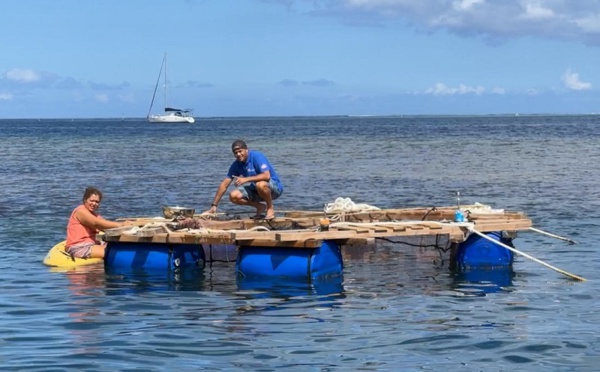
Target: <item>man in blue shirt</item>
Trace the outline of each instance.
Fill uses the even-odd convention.
[[[232,145],[232,151],[236,159],[231,165],[225,178],[218,187],[210,209],[204,213],[215,213],[219,202],[233,180],[236,187],[229,195],[230,200],[235,204],[253,206],[256,210],[255,219],[260,219],[271,220],[275,218],[275,212],[273,204],[273,200],[277,199],[283,192],[283,186],[275,170],[263,153],[255,150],[249,150],[246,143],[242,140],[235,140]]]

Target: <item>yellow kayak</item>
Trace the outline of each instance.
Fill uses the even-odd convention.
[[[47,254],[43,261],[44,264],[48,266],[66,268],[70,268],[88,265],[103,263],[105,261],[101,258],[91,258],[87,259],[79,258],[73,258],[70,254],[66,253],[65,249],[65,245],[66,241],[61,241],[52,248],[50,250]]]

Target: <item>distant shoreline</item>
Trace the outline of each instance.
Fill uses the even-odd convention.
[[[559,116],[599,116],[600,112],[596,113],[514,113],[492,114],[418,114],[404,115],[400,114],[388,115],[301,115],[279,116],[228,116],[202,117],[196,116],[197,121],[208,120],[266,120],[291,119],[314,118],[347,118],[351,119],[372,118],[424,118],[431,117],[435,118],[448,117],[536,117]],[[46,121],[69,120],[78,121],[82,120],[103,121],[141,121],[146,120],[146,117],[76,117],[72,118],[64,117],[65,118],[58,117],[54,118],[0,118],[0,121],[11,120],[33,120]]]

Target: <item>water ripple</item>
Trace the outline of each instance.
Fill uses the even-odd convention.
[[[600,116],[520,117],[302,118],[209,119],[192,126],[150,126],[143,121],[0,121],[0,146],[4,153],[0,178],[0,242],[5,254],[0,265],[2,296],[0,300],[0,359],[6,370],[248,370],[407,370],[551,370],[590,371],[597,365],[600,352],[596,329],[600,319],[594,308],[599,276],[596,249],[600,240],[600,202],[594,197],[600,180],[599,163]],[[265,151],[275,165],[287,188],[276,204],[279,211],[318,208],[340,196],[386,208],[450,205],[459,189],[466,203],[483,202],[502,209],[526,211],[538,228],[578,240],[575,246],[530,232],[520,234],[516,242],[518,249],[591,280],[578,284],[526,258],[516,257],[514,270],[475,277],[449,272],[446,259],[438,251],[379,241],[377,247],[345,247],[343,279],[322,283],[253,282],[236,279],[232,262],[215,263],[201,271],[175,273],[119,272],[96,266],[65,271],[46,268],[40,263],[49,248],[64,237],[66,219],[89,183],[106,191],[101,212],[107,217],[160,215],[162,205],[183,205],[205,210],[233,158],[228,149],[233,137],[245,138],[251,147]],[[242,208],[224,205],[232,214],[246,214]]]

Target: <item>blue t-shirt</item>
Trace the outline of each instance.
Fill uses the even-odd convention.
[[[235,176],[248,177],[257,175],[269,171],[270,173],[271,180],[273,180],[281,192],[283,192],[283,186],[275,170],[263,153],[253,150],[249,150],[248,157],[246,162],[242,162],[235,160],[231,165],[228,172],[227,177],[232,178]],[[254,182],[250,185],[251,189],[256,187]]]

